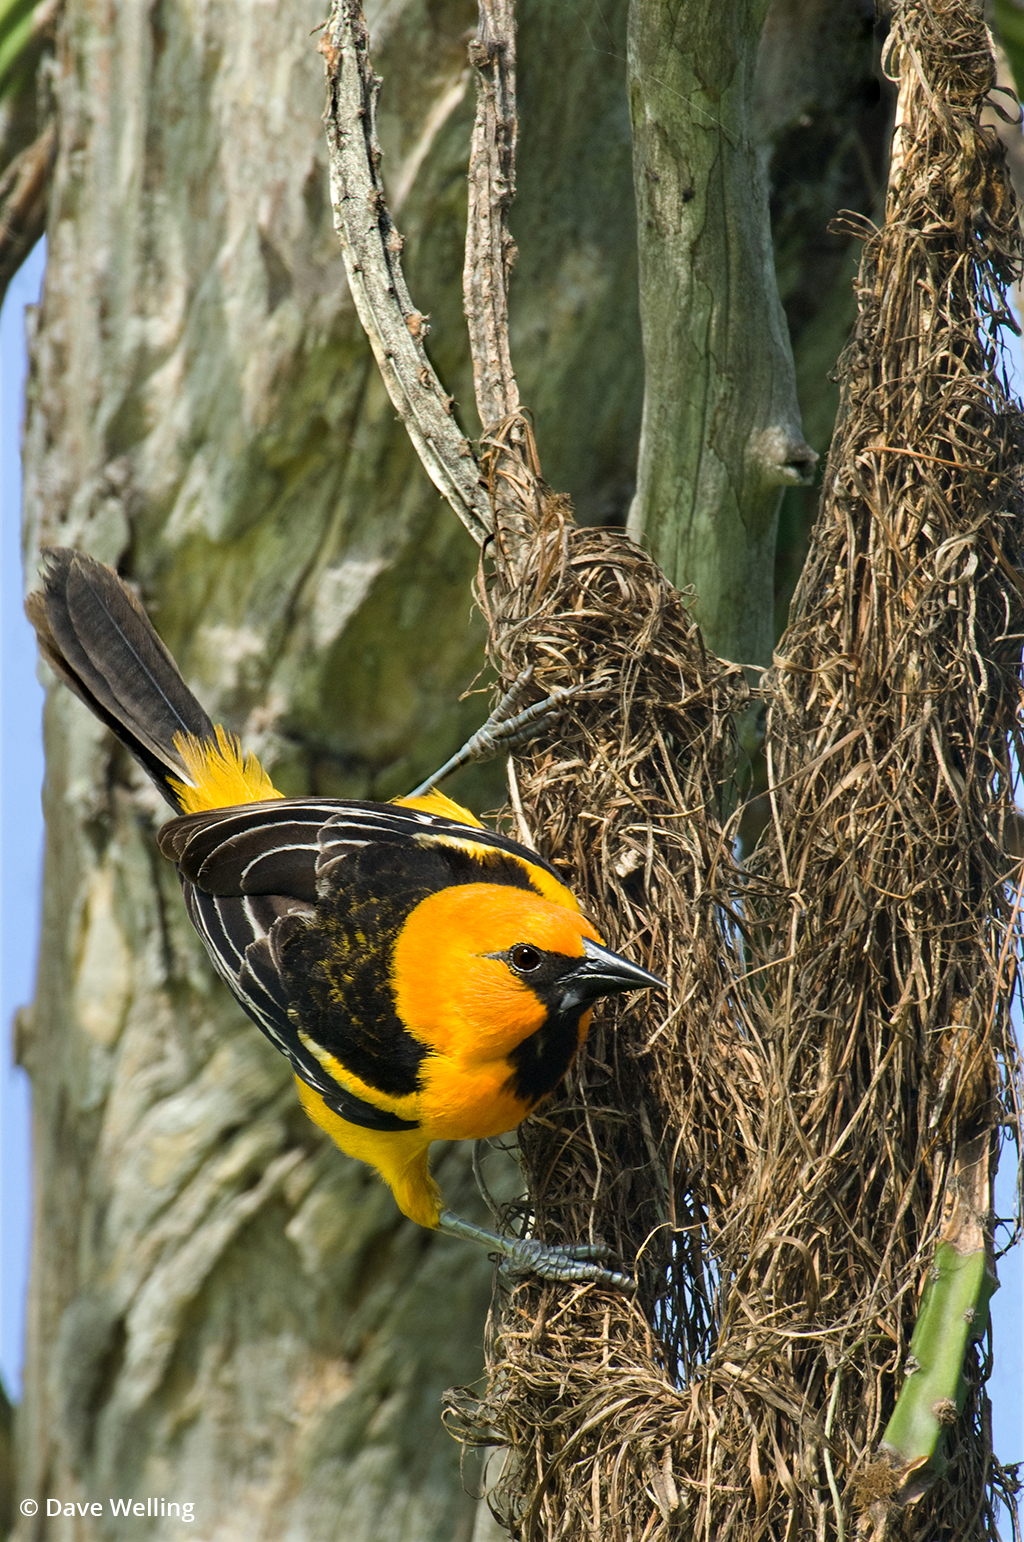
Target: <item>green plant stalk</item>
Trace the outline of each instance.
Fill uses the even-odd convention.
[[[1024,11],[1012,0],[993,0],[992,19],[995,33],[1004,51],[1012,73],[1018,96],[1022,95],[1024,87]]]
[[[8,3],[0,5],[0,96],[4,95],[23,57],[31,46],[35,35],[35,0],[8,0]]]
[[[906,1377],[880,1445],[901,1473],[902,1483],[898,1499],[906,1503],[922,1494],[945,1468],[943,1449],[946,1429],[962,1411],[967,1392],[962,1366],[968,1345],[984,1336],[988,1322],[988,1305],[998,1283],[988,1264],[985,1247],[962,1255],[950,1241],[938,1244],[930,1276],[924,1290],[911,1343]]]
[[[38,0],[0,0],[0,43],[4,42],[14,27],[18,25],[27,14],[31,14],[35,8]]]

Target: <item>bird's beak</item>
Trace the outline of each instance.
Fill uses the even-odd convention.
[[[604,995],[653,987],[667,989],[666,983],[651,973],[589,938],[583,938],[583,945],[585,957],[572,971],[562,977],[559,983],[561,992],[560,1011],[568,1011]]]

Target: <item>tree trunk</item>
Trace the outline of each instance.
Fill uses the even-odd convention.
[[[327,198],[317,6],[102,6],[71,0],[57,36],[58,153],[50,200],[47,290],[33,333],[25,471],[28,571],[45,543],[80,545],[135,578],[160,630],[210,713],[244,735],[285,791],[382,798],[406,791],[482,718],[482,697],[455,704],[480,665],[482,632],[468,601],[478,553],[423,477],[383,390],[348,297]],[[109,1498],[189,1505],[203,1537],[468,1539],[476,1508],[439,1415],[441,1389],[478,1376],[491,1269],[482,1254],[404,1223],[383,1187],[321,1139],[299,1111],[286,1066],[217,982],[152,837],[161,812],[152,789],[75,700],[59,689],[48,699],[44,940],[38,992],[19,1044],[35,1097],[36,1224],[18,1492],[41,1506],[17,1535],[98,1537],[138,1523],[111,1520]],[[512,314],[548,466],[588,518],[622,519],[631,493],[641,397],[628,117],[622,86],[624,7],[537,4],[524,8],[521,83],[528,110],[516,226],[524,253]],[[431,321],[434,356],[461,403],[472,401],[460,295],[465,165],[471,116],[465,43],[472,5],[371,7],[376,62],[387,79],[380,120],[389,193],[408,240],[410,283]],[[462,1147],[442,1151],[435,1166],[450,1203],[480,1211]],[[499,796],[494,768],[466,773],[457,794],[483,808]],[[103,1519],[46,1520],[46,1500],[103,1504]],[[148,1534],[179,1535],[180,1520],[160,1513]]]
[[[767,0],[725,8],[681,7],[670,21],[660,0],[633,0],[630,10],[629,75],[640,263],[640,290],[646,373],[638,484],[627,528],[636,539],[644,538],[671,582],[697,587],[696,613],[712,650],[742,663],[768,664],[772,639],[772,575],[780,488],[810,479],[816,457],[802,437],[790,346],[774,275],[766,180],[753,123],[754,75]]]

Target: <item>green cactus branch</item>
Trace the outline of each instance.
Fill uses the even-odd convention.
[[[949,1210],[922,1295],[905,1369],[906,1376],[880,1444],[880,1456],[889,1467],[889,1499],[908,1505],[921,1497],[945,1468],[944,1448],[946,1433],[963,1411],[968,1389],[963,1364],[969,1347],[983,1337],[988,1327],[990,1298],[998,1287],[991,1237],[993,1132],[988,1128],[958,1143],[949,1193]]]
[[[994,0],[992,11],[993,29],[1006,55],[1019,97],[1024,87],[1024,7],[1015,0]]]
[[[895,1498],[905,1504],[920,1496],[946,1467],[943,1451],[946,1431],[962,1411],[968,1389],[963,1374],[964,1357],[969,1345],[983,1337],[987,1327],[989,1300],[998,1286],[984,1247],[962,1255],[951,1242],[941,1242],[937,1248],[911,1342],[905,1380],[882,1440],[882,1449],[896,1468],[899,1485]]]
[[[34,0],[0,0],[0,99],[16,85],[40,28],[36,10],[46,9],[48,21],[51,8],[44,0],[41,6]]]

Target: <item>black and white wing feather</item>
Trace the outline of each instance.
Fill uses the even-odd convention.
[[[321,853],[319,833],[339,805],[334,801],[278,800],[185,816],[163,826],[159,837],[162,850],[176,861],[189,916],[208,950],[214,966],[246,1012],[291,1063],[295,1073],[322,1096],[329,1107],[351,1123],[384,1130],[413,1128],[414,1123],[362,1100],[325,1071],[300,1035],[282,959],[289,936],[313,920],[317,895],[317,866]]]
[[[366,1081],[396,1096],[413,1089],[423,1048],[413,1043],[378,992],[373,1000],[365,989],[348,1013],[318,1010],[311,991],[306,1001],[286,957],[317,953],[316,929],[327,919],[343,926],[343,911],[358,906],[360,890],[369,884],[382,925],[397,930],[426,887],[492,876],[493,865],[508,870],[506,880],[529,886],[527,866],[547,866],[533,853],[494,832],[401,805],[304,798],[243,805],[184,816],[166,824],[158,835],[162,851],[177,863],[189,914],[221,976],[254,1021],[291,1062],[294,1069],[343,1118],[365,1127],[394,1130],[414,1127],[414,1123],[364,1101],[329,1074],[309,1046],[316,1043]],[[379,887],[391,890],[390,910],[380,903]],[[387,936],[376,939],[381,949],[390,945]]]

